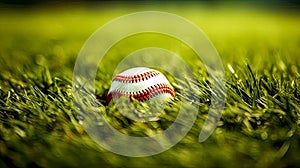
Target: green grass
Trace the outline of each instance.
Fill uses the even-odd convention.
[[[131,6],[123,7],[103,6],[98,8],[94,6],[59,8],[47,8],[27,10],[1,10],[0,19],[0,156],[0,166],[37,167],[80,167],[84,166],[103,167],[139,167],[143,166],[152,167],[156,165],[163,167],[241,167],[276,167],[299,166],[300,140],[300,68],[299,63],[300,35],[298,28],[300,24],[300,14],[283,11],[270,11],[265,9],[243,8],[239,6],[232,8],[220,7],[208,8],[196,6]],[[191,66],[199,83],[199,94],[194,95],[201,100],[198,117],[193,127],[186,137],[172,148],[158,155],[142,158],[130,158],[114,154],[98,146],[84,131],[75,113],[72,96],[72,70],[78,53],[87,38],[99,27],[115,17],[132,12],[146,10],[162,10],[178,14],[196,23],[208,36],[214,44],[222,58],[226,74],[227,98],[225,109],[217,128],[210,138],[202,143],[198,143],[198,137],[209,107],[209,80],[201,62],[195,62],[193,52],[176,41],[163,37],[146,35],[131,37],[119,43],[108,53],[106,60],[111,67],[115,67],[120,59],[135,49],[153,45],[151,39],[160,39],[159,46],[178,52]],[[97,75],[96,88],[97,97],[101,111],[106,113],[112,124],[122,132],[138,136],[152,135],[168,127],[177,115],[164,115],[161,122],[139,123],[130,121],[116,114],[116,110],[104,104],[105,96],[110,85],[113,68],[104,70],[102,67]],[[168,111],[170,112],[177,108],[176,101]]]

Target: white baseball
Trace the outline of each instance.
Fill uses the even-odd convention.
[[[117,75],[113,78],[111,86],[109,90],[106,98],[107,104],[112,100],[116,100],[124,96],[130,98],[130,100],[137,100],[143,102],[158,102],[162,104],[171,99],[171,100],[175,98],[175,93],[173,88],[165,76],[160,72],[156,70],[144,67],[138,67],[136,68],[132,68],[125,71]],[[158,119],[154,116],[152,116],[152,121]],[[140,116],[143,117],[143,115]],[[152,115],[147,115],[150,116]]]
[[[135,68],[131,68],[119,74],[114,77],[106,99],[108,104],[112,99],[118,98],[122,96],[126,96],[132,99],[135,99],[139,101],[146,101],[152,99],[158,99],[163,100],[172,99],[175,97],[175,93],[171,85],[164,75],[160,72],[156,70],[144,67],[139,67]]]

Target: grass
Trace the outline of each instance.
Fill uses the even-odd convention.
[[[299,51],[300,47],[299,14],[285,11],[269,11],[265,9],[243,8],[237,7],[233,8],[217,7],[212,8],[183,6],[187,11],[171,5],[171,7],[145,6],[105,7],[58,7],[27,10],[6,9],[1,11],[0,18],[0,134],[0,167],[60,167],[80,167],[85,166],[100,167],[152,167],[156,165],[163,167],[254,167],[292,167],[300,165],[298,157],[300,150],[300,98]],[[194,95],[201,100],[197,120],[187,136],[172,148],[160,154],[142,158],[130,158],[114,154],[98,146],[85,132],[74,110],[72,95],[72,70],[79,50],[91,33],[109,20],[127,13],[149,9],[157,9],[176,13],[198,24],[210,38],[216,47],[223,61],[226,74],[227,98],[225,109],[215,131],[207,141],[198,144],[198,136],[208,111],[210,94],[208,89],[209,81],[202,63],[193,61],[194,56],[191,51],[174,40],[163,37],[142,35],[128,38],[116,45],[106,58],[113,68],[123,56],[138,48],[153,45],[150,40],[146,41],[142,39],[160,39],[159,46],[178,52],[191,66],[199,83],[199,93]],[[160,122],[136,123],[116,114],[116,110],[109,106],[104,105],[105,96],[110,85],[112,69],[105,70],[101,68],[97,76],[96,93],[101,111],[106,113],[112,124],[122,132],[138,136],[148,136],[167,128],[177,114],[163,116]],[[171,108],[167,109],[171,113],[178,105],[175,101]],[[91,100],[96,98],[88,95]]]

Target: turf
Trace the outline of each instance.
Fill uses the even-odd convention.
[[[234,7],[188,6],[180,6],[172,5],[168,7],[143,5],[129,5],[114,7],[113,5],[101,6],[41,7],[28,10],[3,8],[0,13],[0,137],[0,167],[80,167],[84,166],[101,167],[151,167],[155,166],[166,167],[291,167],[300,165],[299,155],[300,149],[300,86],[299,63],[300,33],[298,29],[300,25],[300,14],[292,11]],[[99,99],[97,106],[104,112],[110,123],[121,132],[135,136],[145,136],[152,135],[167,128],[175,118],[178,102],[173,102],[160,122],[140,123],[133,122],[117,114],[117,110],[110,106],[105,105],[105,96],[110,86],[113,69],[121,58],[135,49],[156,44],[167,49],[176,50],[189,63],[198,81],[199,92],[194,97],[201,100],[197,119],[193,127],[185,138],[172,148],[160,154],[142,158],[133,158],[117,155],[102,148],[89,137],[81,125],[81,121],[75,113],[72,95],[72,73],[77,54],[87,38],[99,27],[117,16],[137,11],[153,9],[176,13],[194,22],[204,31],[214,44],[222,59],[225,68],[227,92],[225,109],[216,129],[210,138],[202,143],[198,143],[198,136],[207,114],[210,102],[209,79],[202,63],[193,60],[194,56],[190,49],[169,38],[155,35],[143,35],[131,37],[117,44],[106,58],[111,69],[99,68],[96,80],[96,96],[87,100]],[[156,39],[160,43],[153,43]]]

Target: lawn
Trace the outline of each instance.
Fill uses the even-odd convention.
[[[300,165],[300,54],[300,13],[287,9],[256,6],[249,7],[236,5],[218,6],[211,6],[207,4],[170,4],[166,5],[142,3],[138,5],[129,4],[83,5],[74,4],[70,5],[34,6],[26,9],[0,6],[0,151],[0,167],[80,167],[84,166],[97,167],[272,167],[295,167]],[[143,10],[156,10],[174,13],[191,21],[201,28],[215,46],[223,62],[225,71],[227,92],[225,108],[215,131],[205,142],[199,143],[198,137],[210,105],[209,77],[201,61],[194,60],[195,54],[192,50],[172,38],[155,34],[143,34],[127,38],[115,45],[107,54],[103,60],[108,65],[99,65],[96,81],[96,97],[86,95],[88,101],[98,100],[97,108],[104,113],[111,124],[121,132],[135,136],[150,136],[169,127],[176,116],[177,102],[172,102],[166,113],[158,122],[141,123],[133,122],[119,115],[116,109],[105,104],[105,97],[110,86],[113,71],[121,59],[134,50],[155,45],[178,53],[190,66],[198,82],[199,94],[195,94],[200,106],[197,118],[191,130],[178,144],[163,153],[147,157],[128,157],[115,154],[99,146],[84,130],[74,108],[72,90],[72,73],[78,53],[91,34],[110,20],[123,15]]]

